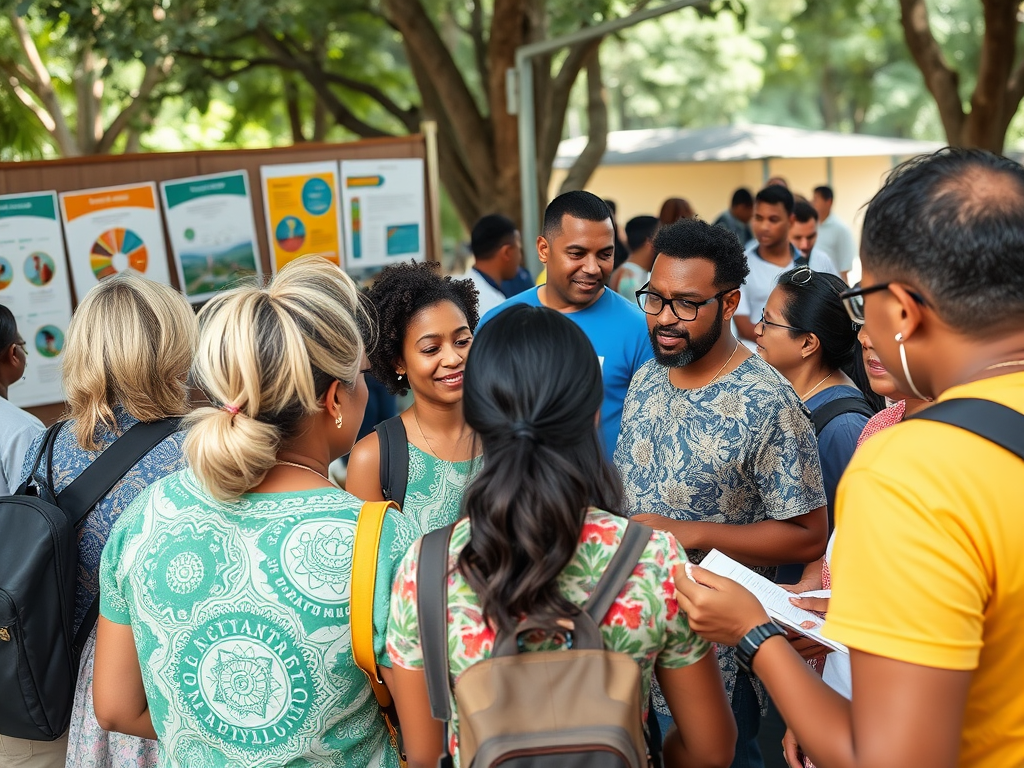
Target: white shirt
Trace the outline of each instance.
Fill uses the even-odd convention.
[[[755,324],[760,318],[768,298],[781,274],[795,266],[794,260],[783,266],[779,266],[760,258],[756,245],[747,249],[746,255],[750,272],[742,287],[739,303],[735,315],[746,316]],[[812,271],[824,272],[838,276],[838,272],[832,261],[815,247],[811,252],[808,265]],[[799,253],[794,247],[790,246],[794,259]]]
[[[855,257],[855,247],[851,230],[832,213],[824,222],[820,222],[818,228],[818,237],[816,246],[829,254],[837,270],[845,272],[852,268]]]
[[[41,421],[34,416],[12,404],[6,398],[0,398],[0,496],[10,495],[15,492],[21,479],[25,456],[34,438],[45,429]]]
[[[488,282],[486,277],[474,267],[469,269],[462,278],[472,280],[477,289],[479,297],[479,316],[482,318],[485,314],[505,301],[506,297],[501,291],[495,288]]]

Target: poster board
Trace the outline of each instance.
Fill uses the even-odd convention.
[[[162,222],[157,204],[156,183],[151,181],[139,184],[96,188],[62,193],[60,199],[75,293],[81,298],[102,279],[129,269],[153,281],[170,284]]]
[[[61,355],[72,312],[72,302],[64,243],[58,211],[57,192],[46,192],[0,196],[0,303],[12,310],[20,333],[25,342],[26,366],[24,379],[9,388],[9,401],[20,407],[29,407],[64,400],[61,379]]]
[[[313,163],[269,165],[260,167],[268,240],[271,250],[271,268],[274,274],[287,263],[303,255],[318,254],[340,265],[344,265],[338,190],[338,167],[335,161]]]
[[[200,303],[212,297],[218,292],[253,277],[263,279],[247,172],[239,171],[163,181],[160,185],[162,204],[172,253],[181,290],[191,303]]]
[[[426,205],[423,159],[346,160],[341,162],[341,175],[347,260],[346,266],[350,268],[377,267],[413,259],[421,261],[426,258]]]

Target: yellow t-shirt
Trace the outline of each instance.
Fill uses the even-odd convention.
[[[862,652],[933,668],[974,671],[966,707],[959,764],[960,768],[1006,768],[1024,765],[1024,461],[1004,449],[960,428],[923,420],[911,420],[874,435],[855,453],[837,491],[837,536],[831,567],[834,587],[824,634]],[[955,387],[944,393],[940,400],[969,397],[993,400],[1024,413],[1024,372]]]

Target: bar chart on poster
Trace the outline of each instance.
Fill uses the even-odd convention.
[[[26,366],[24,378],[9,388],[10,401],[21,408],[63,400],[60,366],[65,336],[73,312],[67,261],[59,215],[56,191],[0,196],[0,303],[11,310],[25,344]]]
[[[346,238],[347,266],[351,268],[385,266],[392,263],[414,259],[421,260],[426,257],[426,203],[424,185],[424,164],[422,159],[384,159],[380,160],[347,160],[341,162],[342,197]]]

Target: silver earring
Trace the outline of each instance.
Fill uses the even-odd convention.
[[[397,379],[400,383],[402,381],[403,377],[402,373],[397,375]]]
[[[903,371],[912,394],[918,399],[931,402],[933,399],[923,395],[916,386],[910,373],[907,356],[904,345],[902,332],[895,334],[895,340],[899,345],[899,349]]]

